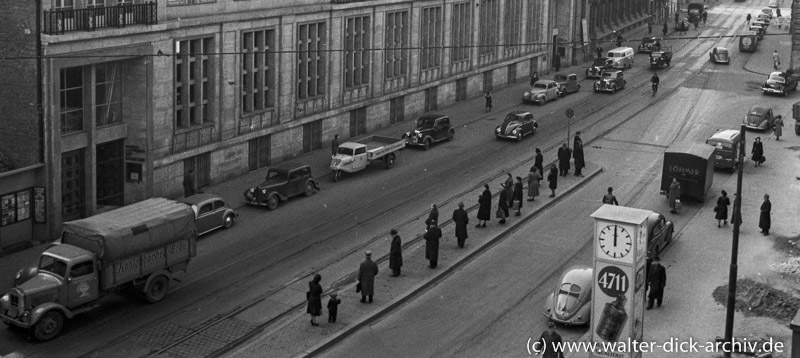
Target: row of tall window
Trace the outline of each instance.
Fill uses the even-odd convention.
[[[60,70],[60,82],[59,93],[61,134],[83,131],[92,115],[96,127],[99,127],[122,122],[122,90],[121,65],[117,62],[110,62],[87,66],[64,68]],[[89,111],[85,109],[94,109]]]

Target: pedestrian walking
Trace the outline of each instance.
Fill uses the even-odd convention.
[[[706,12],[705,9],[701,15],[702,20],[705,26],[707,19],[708,15],[707,11]]]
[[[469,222],[468,214],[464,209],[464,203],[459,201],[458,209],[454,210],[453,214],[452,219],[455,224],[455,235],[457,239],[457,243],[459,248],[463,248],[465,241],[468,237],[467,226]]]
[[[329,312],[328,321],[330,323],[335,323],[337,319],[338,311],[338,307],[341,303],[341,299],[338,298],[338,294],[334,292],[330,294],[330,297],[327,306]]]
[[[521,210],[523,199],[523,187],[522,178],[518,176],[514,185],[512,199],[513,207],[516,211],[515,216],[521,216]]]
[[[485,94],[485,102],[486,112],[487,112],[491,111],[493,104],[492,105],[493,100],[490,91],[487,91]]]
[[[760,209],[759,226],[763,235],[769,235],[769,231],[771,227],[771,203],[769,199],[769,194],[764,194],[764,200],[761,205]]]
[[[331,155],[334,156],[337,154],[339,145],[340,145],[339,140],[339,136],[340,135],[336,134],[331,142]]]
[[[401,268],[403,264],[402,249],[402,242],[397,230],[393,228],[390,232],[392,239],[390,246],[389,257],[389,267],[392,271],[392,277],[396,277],[400,276],[401,272]]]
[[[442,236],[441,230],[437,227],[436,223],[431,223],[422,238],[426,241],[425,258],[429,260],[429,268],[434,269],[438,266],[438,262],[439,240]]]
[[[431,206],[431,210],[428,217],[425,221],[426,228],[427,227],[429,226],[431,222],[438,224],[438,220],[439,214],[438,209],[436,204],[432,204]]]
[[[780,136],[782,135],[782,129],[784,125],[782,117],[782,115],[779,115],[775,117],[774,124],[774,134],[776,137],[776,141],[780,140]]]
[[[320,325],[316,322],[316,317],[320,316],[322,308],[322,301],[321,297],[323,290],[320,283],[321,279],[321,274],[315,274],[313,278],[309,283],[309,290],[307,293],[307,312],[311,317],[311,325],[316,326]]]
[[[573,150],[572,156],[573,156],[575,168],[575,176],[583,177],[582,170],[585,166],[583,144],[582,140],[580,137],[581,131],[576,131],[572,150]]]
[[[679,18],[679,12],[676,12],[674,15],[674,20],[676,25],[678,24]],[[748,22],[749,20],[749,14],[748,16]]]
[[[663,23],[662,32],[664,37],[666,37],[668,33],[668,26],[666,22]]]
[[[365,253],[365,260],[360,264],[359,268],[358,283],[362,297],[360,301],[362,303],[366,303],[368,298],[369,303],[373,303],[374,287],[374,280],[379,272],[377,264],[372,259],[372,252],[368,250]]]
[[[543,358],[564,358],[563,349],[563,338],[555,330],[555,323],[551,321],[548,324],[548,328],[540,336],[538,342],[537,353],[541,354]]]
[[[190,168],[185,175],[183,180],[184,194],[185,198],[195,194],[197,192],[195,184],[194,175],[194,170]]]
[[[514,183],[513,178],[511,173],[507,173],[507,178],[505,182],[504,183],[504,188],[506,189],[507,193],[507,204],[510,208],[513,204],[513,187]]]
[[[663,298],[663,293],[667,278],[665,268],[660,263],[660,259],[657,255],[653,260],[648,279],[649,290],[647,310],[653,309],[654,300],[658,308],[661,307]]]
[[[774,51],[771,57],[772,57],[773,65],[774,69],[776,69],[777,71],[779,64],[780,66],[780,59],[777,50],[774,50]]]
[[[530,85],[532,88],[534,84],[539,80],[539,76],[538,76],[537,72],[532,72],[530,81]]]
[[[751,159],[755,162],[755,166],[760,166],[765,160],[763,145],[760,137],[756,137],[753,144],[751,151]]]
[[[752,18],[751,14],[748,13],[746,16],[746,22],[749,27],[751,19]]]
[[[538,169],[540,175],[543,175],[543,156],[540,149],[536,147],[535,152],[535,158],[534,167]]]
[[[542,178],[541,175],[536,167],[532,167],[528,175],[528,201],[534,201],[536,197],[540,195],[540,191],[539,190],[540,186],[540,182]]]
[[[742,222],[741,209],[741,202],[740,198],[737,193],[734,193],[733,210],[733,212],[731,218],[731,222],[734,226],[738,224],[741,225],[743,221]]]
[[[549,188],[551,189],[551,195],[548,197],[555,197],[555,191],[557,188],[558,173],[557,170],[554,165],[550,167],[550,172],[548,175],[547,179],[549,184]]]
[[[559,162],[559,174],[562,176],[567,176],[570,167],[571,151],[568,147],[566,142],[558,150],[557,154]]]
[[[716,205],[714,209],[715,214],[715,218],[718,222],[718,229],[721,225],[724,221],[724,225],[727,225],[728,206],[730,205],[730,201],[725,190],[721,190],[721,195],[718,199]]]
[[[780,8],[776,8],[776,17],[781,18],[779,17],[783,17],[782,16]]]
[[[486,227],[486,222],[491,219],[491,207],[492,195],[489,188],[488,184],[484,184],[484,190],[480,196],[478,201],[479,205],[477,216],[478,223],[475,227],[477,228]]]
[[[676,213],[679,205],[681,194],[681,187],[679,181],[674,176],[669,189],[669,205],[671,213]]]
[[[502,189],[499,194],[498,203],[498,209],[496,215],[500,220],[499,223],[502,224],[506,223],[506,219],[509,215],[509,207],[508,202],[510,196],[508,191],[506,188],[505,184],[500,184],[502,185]]]
[[[621,47],[623,42],[623,36],[622,38],[621,34],[617,34],[616,41],[617,47]]]
[[[597,56],[597,58],[599,58],[603,57],[603,50],[601,46],[597,46],[596,50]]]
[[[618,206],[619,204],[616,197],[613,194],[613,187],[608,187],[607,189],[607,193],[603,196],[602,200],[603,204],[616,205]]]
[[[652,34],[652,19],[651,19],[650,20],[649,19],[647,23],[648,29],[648,34]]]
[[[555,68],[556,72],[559,72],[560,70],[561,64],[561,60],[560,55],[556,53],[553,57],[553,67]]]

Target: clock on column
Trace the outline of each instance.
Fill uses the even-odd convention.
[[[606,258],[617,260],[625,259],[630,254],[633,249],[633,242],[634,238],[626,227],[618,224],[609,224],[602,227],[599,232],[597,237],[599,251],[597,256],[602,256],[603,253]]]

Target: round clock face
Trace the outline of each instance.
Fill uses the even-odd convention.
[[[618,225],[612,224],[606,226],[600,231],[599,238],[599,244],[602,251],[608,256],[614,258],[624,258],[632,249],[632,242],[633,238],[625,228]]]

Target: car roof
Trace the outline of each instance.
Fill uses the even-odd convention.
[[[525,116],[523,115],[531,114],[531,112],[530,111],[526,111],[517,110],[509,112],[510,115]]]
[[[222,200],[222,198],[214,194],[208,193],[198,193],[180,200],[182,202],[191,205],[197,205],[210,199],[217,199]]]
[[[555,81],[554,80],[550,80],[542,79],[544,80],[540,80],[535,83],[546,83],[544,84],[551,83],[555,83]]]
[[[559,287],[562,283],[566,282],[574,284],[578,284],[582,289],[586,289],[590,288],[592,283],[593,277],[593,270],[591,267],[583,266],[574,266],[564,271]]]
[[[720,46],[713,48],[716,50],[722,50],[727,51],[729,50],[725,47],[718,47]]]
[[[723,129],[718,131],[710,137],[707,139],[709,140],[721,141],[720,140],[731,142],[740,135],[740,131],[733,129]]]
[[[431,114],[426,114],[419,117],[419,119],[437,119],[442,117],[446,117],[446,115],[433,113],[429,113]]]
[[[760,105],[755,105],[751,107],[749,112],[757,111],[758,112],[766,112],[770,110],[771,108],[766,106]]]

